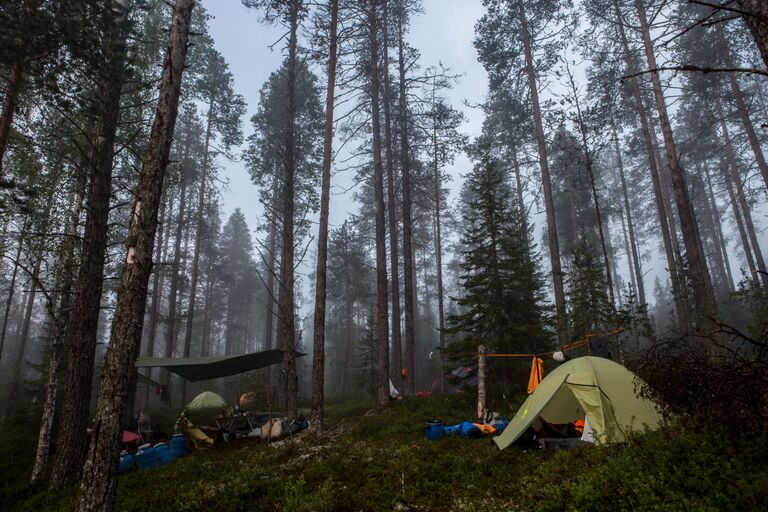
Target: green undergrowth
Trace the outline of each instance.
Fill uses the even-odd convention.
[[[754,510],[761,508],[768,488],[768,442],[766,435],[737,441],[713,432],[692,432],[676,424],[636,438],[626,446],[588,447],[556,452],[524,451],[512,448],[500,452],[486,439],[444,439],[433,443],[424,439],[424,421],[436,417],[451,423],[468,418],[473,410],[472,395],[459,395],[398,401],[382,411],[371,404],[341,404],[328,407],[329,428],[323,437],[305,434],[293,440],[271,445],[245,443],[220,450],[198,452],[160,468],[131,473],[118,479],[118,511],[204,511],[449,510],[523,510],[527,511],[592,510]],[[19,476],[27,476],[17,466],[16,479],[2,475],[3,488],[17,498],[10,510],[71,510],[75,488],[67,488],[56,494],[25,488]],[[2,461],[2,472],[10,468]]]

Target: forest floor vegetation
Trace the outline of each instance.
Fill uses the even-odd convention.
[[[222,449],[195,453],[160,468],[132,472],[119,478],[117,511],[204,511],[459,510],[510,510],[533,511],[578,510],[754,510],[761,507],[768,488],[768,434],[747,434],[737,439],[714,430],[697,432],[675,422],[655,432],[639,435],[626,445],[578,448],[564,451],[522,451],[514,447],[500,452],[488,439],[447,438],[432,443],[424,438],[424,420],[440,417],[448,423],[470,418],[474,394],[462,393],[423,399],[408,399],[395,402],[383,410],[370,403],[340,404],[328,406],[326,435],[319,437],[309,432],[272,445],[245,442]],[[73,485],[53,494],[27,485],[34,444],[28,433],[5,435],[0,450],[0,502],[5,510],[65,511],[74,508],[76,489]]]

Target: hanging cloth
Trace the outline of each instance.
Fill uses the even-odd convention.
[[[543,359],[534,356],[532,360],[532,364],[527,391],[529,395],[534,391],[543,378]]]

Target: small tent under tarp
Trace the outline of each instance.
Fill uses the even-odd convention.
[[[522,405],[503,433],[493,439],[500,450],[511,446],[530,427],[539,421],[555,424],[566,424],[587,418],[595,443],[599,444],[625,442],[630,431],[641,431],[646,428],[657,428],[662,418],[651,401],[638,396],[635,390],[635,375],[620,364],[604,358],[586,356],[571,360],[561,365],[542,380]]]
[[[219,416],[222,410],[228,406],[227,402],[219,395],[210,391],[205,391],[196,396],[184,409],[186,416],[190,418],[195,424],[201,424],[205,425],[210,424],[215,417]]]

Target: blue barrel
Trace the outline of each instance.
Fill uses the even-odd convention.
[[[183,434],[175,434],[171,437],[170,444],[171,453],[172,452],[174,457],[182,457],[186,455],[187,439]]]
[[[133,455],[128,452],[123,450],[120,455],[118,470],[118,474],[123,474],[127,472],[132,468],[134,463],[134,459]]]
[[[444,434],[443,429],[443,420],[430,420],[426,422],[425,432],[427,439],[431,441],[437,440],[443,437]]]
[[[138,469],[146,469],[156,467],[159,463],[156,452],[151,446],[150,444],[145,444],[140,447],[136,454],[135,459],[136,465]]]
[[[154,448],[155,454],[157,455],[158,463],[161,465],[166,464],[172,461],[174,457],[170,449],[166,443],[160,442],[155,445]]]

